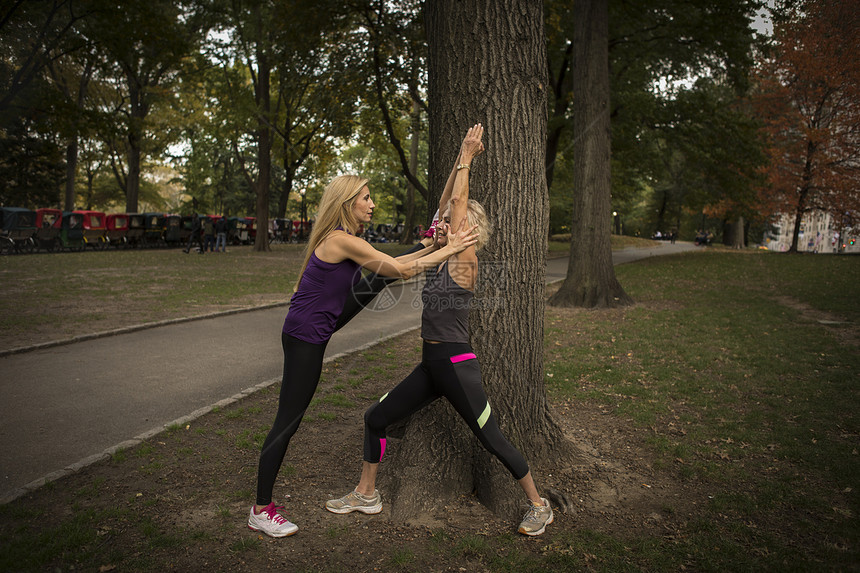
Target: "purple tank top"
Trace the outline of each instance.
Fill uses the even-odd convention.
[[[337,320],[351,291],[352,286],[361,280],[360,265],[349,259],[336,263],[323,262],[312,252],[298,289],[291,298],[291,303],[284,323],[283,332],[306,342],[318,344],[327,342],[333,334]]]

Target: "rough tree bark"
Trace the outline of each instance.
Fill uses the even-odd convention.
[[[486,152],[475,160],[471,173],[470,196],[483,204],[496,230],[479,256],[481,267],[476,294],[477,307],[471,313],[471,339],[482,368],[484,386],[506,437],[525,454],[540,487],[541,475],[535,468],[550,455],[566,455],[573,452],[549,413],[544,384],[543,353],[545,294],[545,261],[549,209],[544,167],[546,136],[546,63],[542,3],[535,0],[484,0],[472,2],[428,0],[425,7],[429,50],[430,144],[429,211],[434,209],[468,127],[480,121],[485,127]],[[384,461],[381,476],[395,519],[410,518],[462,494],[476,492],[480,501],[504,518],[519,519],[524,494],[499,461],[487,454],[446,401],[440,399],[414,416],[403,430],[403,438],[392,457]]]
[[[610,102],[608,58],[608,0],[578,0],[575,4],[574,45],[574,164],[573,213],[571,229],[571,248],[567,276],[557,293],[549,301],[551,305],[596,308],[614,307],[632,304],[632,300],[625,292],[616,278],[612,261],[611,242]]]

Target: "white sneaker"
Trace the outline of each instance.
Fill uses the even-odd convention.
[[[270,503],[257,514],[254,511],[254,506],[251,508],[248,522],[248,526],[251,530],[260,531],[272,537],[278,538],[293,535],[298,531],[298,527],[279,514],[277,510],[283,509],[283,506],[275,506],[274,503]]]

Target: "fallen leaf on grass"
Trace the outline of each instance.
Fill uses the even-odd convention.
[[[841,508],[837,507],[832,507],[833,511],[845,517],[852,517],[853,513],[850,509]]]

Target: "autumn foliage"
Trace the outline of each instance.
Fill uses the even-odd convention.
[[[759,191],[760,210],[770,214],[793,214],[795,221],[790,251],[796,252],[801,219],[807,211],[822,210],[842,221],[852,221],[855,227],[860,225],[860,65],[856,56],[860,51],[860,12],[853,3],[836,0],[808,0],[786,4],[775,11],[772,52],[760,59],[757,71],[758,90],[752,103],[763,122],[763,131],[769,161],[763,174],[765,183]]]

